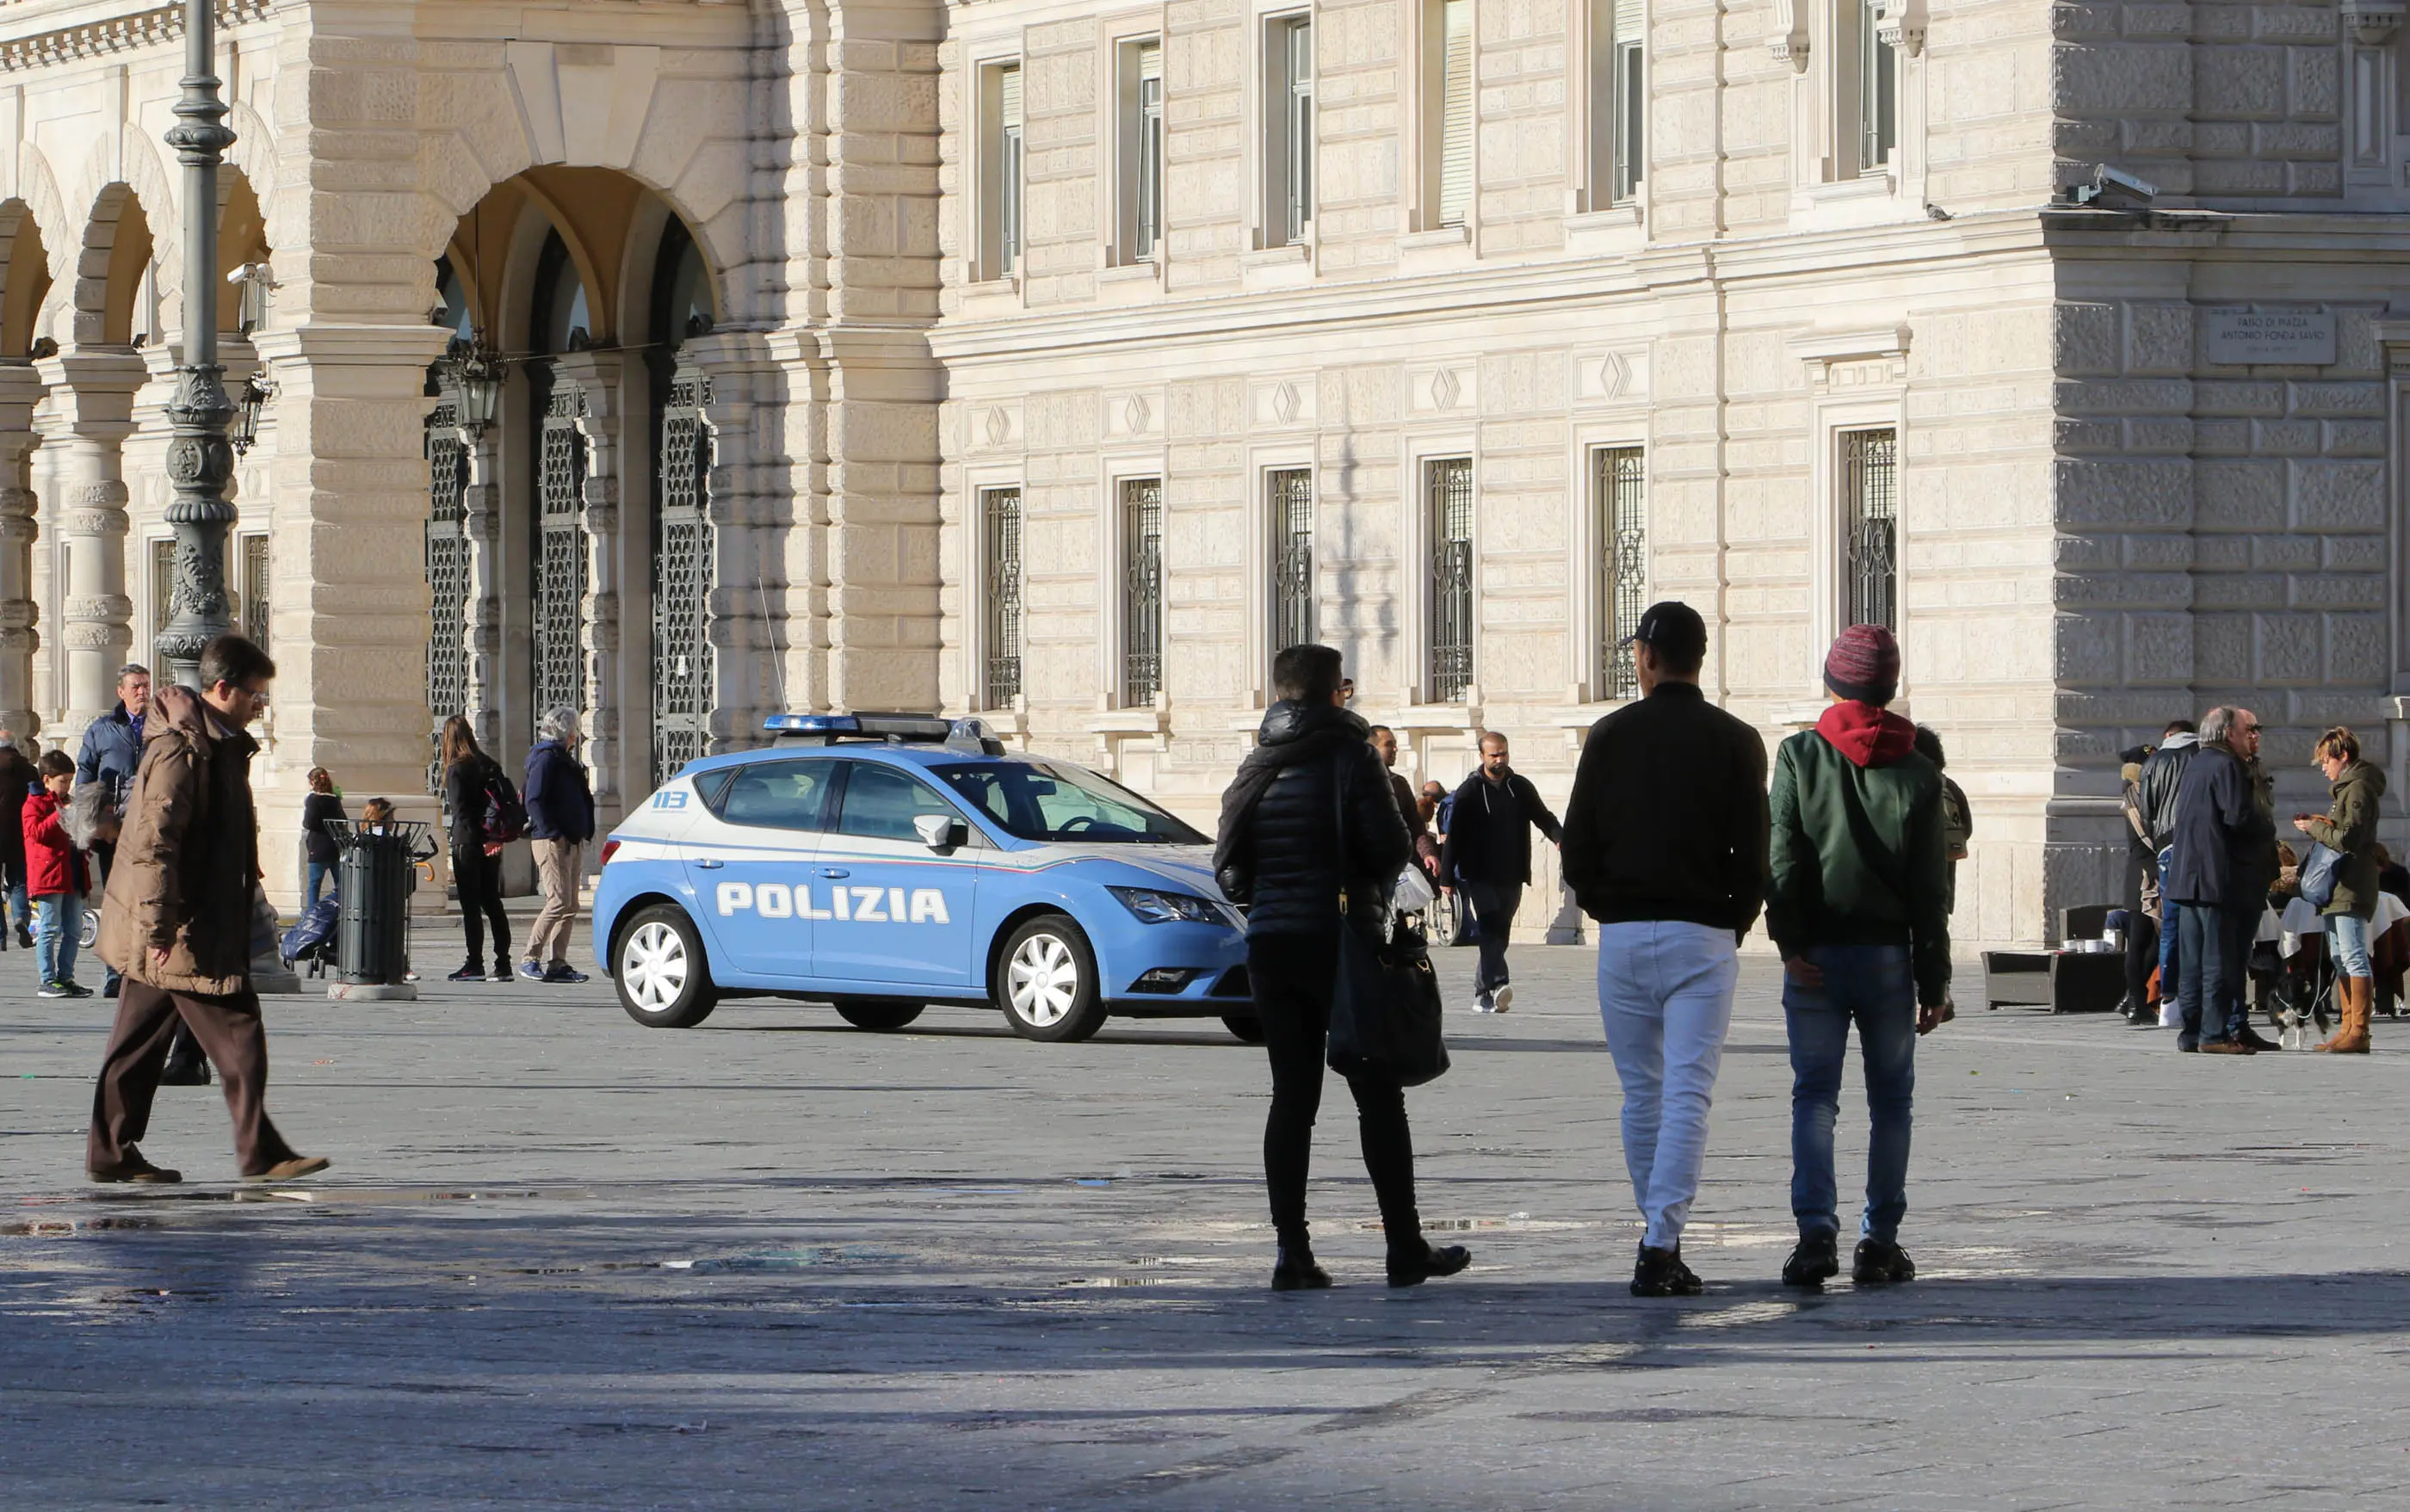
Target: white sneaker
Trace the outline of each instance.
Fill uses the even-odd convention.
[[[1493,1011],[1500,1014],[1504,1014],[1510,1010],[1514,994],[1511,984],[1502,984],[1492,993]]]
[[[1488,1014],[1496,1011],[1491,996],[1486,991],[1476,991],[1471,1010],[1477,1014]]]

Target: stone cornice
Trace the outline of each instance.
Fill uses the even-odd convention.
[[[13,72],[159,46],[181,38],[185,28],[182,5],[152,5],[138,9],[19,36],[0,36],[0,72]],[[216,0],[220,23],[230,26],[266,18],[276,0]],[[42,19],[37,12],[22,19],[34,22]],[[9,19],[0,7],[0,29]]]

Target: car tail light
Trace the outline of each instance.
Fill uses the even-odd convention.
[[[611,861],[622,843],[617,839],[614,838],[605,841],[601,850],[598,865],[607,865]]]

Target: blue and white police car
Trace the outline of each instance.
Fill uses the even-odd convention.
[[[727,997],[763,996],[828,1001],[853,1025],[887,1031],[908,1025],[931,1002],[994,1006],[1025,1038],[1060,1042],[1091,1037],[1110,1016],[1219,1016],[1242,1040],[1258,1038],[1244,971],[1243,919],[1214,885],[1209,837],[1113,781],[1068,762],[1009,751],[976,720],[867,714],[773,716],[771,746],[690,763],[607,836],[593,904],[594,946],[629,1015],[646,1026],[693,1027]]]

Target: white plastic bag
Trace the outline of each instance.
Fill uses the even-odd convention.
[[[1428,908],[1436,898],[1436,894],[1427,875],[1419,865],[1410,863],[1401,873],[1393,889],[1390,904],[1392,913],[1417,913]]]

